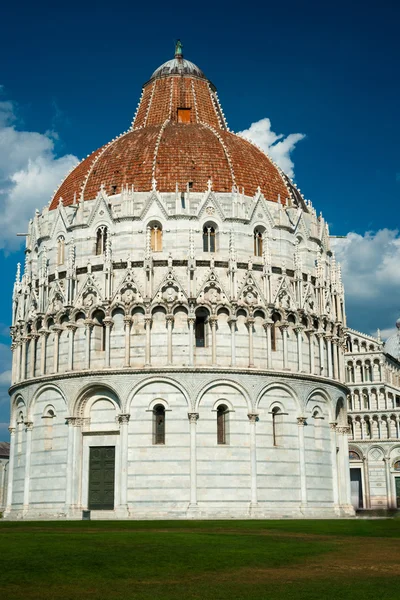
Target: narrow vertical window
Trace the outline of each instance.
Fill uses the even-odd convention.
[[[64,264],[65,248],[65,239],[63,236],[59,236],[57,240],[57,265],[59,266]]]
[[[53,423],[55,415],[54,410],[50,409],[43,415],[44,431],[44,450],[53,450]]]
[[[101,255],[105,253],[106,248],[107,238],[108,232],[106,227],[99,227],[99,228],[96,233],[96,255]]]
[[[203,229],[203,251],[213,253],[216,251],[216,234],[215,227],[206,225]]]
[[[282,415],[281,411],[279,407],[274,407],[272,411],[272,430],[273,446],[278,446],[280,440],[281,432]]]
[[[162,250],[162,226],[159,224],[154,224],[156,225],[151,226],[151,248],[153,252],[161,252]]]
[[[254,255],[260,257],[262,256],[263,252],[263,236],[262,232],[256,229],[254,231]]]
[[[220,405],[217,409],[217,444],[223,445],[227,443],[227,427],[228,409],[226,405]]]
[[[153,412],[154,434],[154,444],[165,444],[165,409],[163,405],[156,405]]]
[[[195,333],[195,343],[196,347],[201,348],[206,347],[207,343],[206,334],[206,326],[208,317],[208,313],[205,309],[201,308],[196,312],[196,319],[194,327]]]

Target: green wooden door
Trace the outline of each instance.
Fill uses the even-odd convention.
[[[89,483],[88,506],[89,510],[110,510],[114,509],[114,490],[115,468],[115,446],[108,447],[90,447],[89,466]]]
[[[396,504],[397,508],[400,508],[400,477],[395,477],[396,498]]]

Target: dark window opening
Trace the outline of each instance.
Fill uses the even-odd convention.
[[[196,347],[205,347],[205,332],[206,316],[201,315],[196,317],[195,328],[195,333]]]
[[[181,193],[181,206],[184,210],[185,206],[185,194],[183,193]]]
[[[217,411],[217,443],[222,445],[227,443],[226,435],[227,417],[228,413],[228,409],[226,405],[219,405]]]
[[[205,252],[209,252],[214,253],[216,248],[215,239],[216,234],[215,232],[215,228],[211,226],[205,226],[203,229],[203,251]]]
[[[160,405],[156,405],[153,412],[154,416],[154,444],[165,444],[165,410],[164,406]]]
[[[105,253],[107,240],[107,235],[108,235],[106,227],[101,227],[97,230],[96,239],[96,255],[101,255]]]
[[[263,252],[263,236],[262,232],[256,229],[255,231],[254,229],[254,255],[260,257],[262,256]]]

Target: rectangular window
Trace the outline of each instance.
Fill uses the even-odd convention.
[[[189,108],[178,108],[177,111],[178,123],[190,123],[191,121],[191,109]]]

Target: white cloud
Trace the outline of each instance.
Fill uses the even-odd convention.
[[[0,101],[0,249],[15,250],[21,242],[21,238],[16,238],[15,234],[19,231],[26,231],[28,221],[32,216],[36,208],[40,209],[49,202],[54,190],[68,171],[78,162],[77,157],[69,154],[57,158],[55,150],[55,142],[58,134],[49,131],[44,133],[35,132],[18,129],[13,103],[9,101]]]
[[[294,164],[291,158],[291,154],[297,144],[300,140],[304,139],[305,135],[300,133],[290,134],[286,137],[282,134],[276,134],[271,128],[271,122],[269,118],[264,118],[251,124],[249,128],[238,133],[238,135],[251,140],[269,155],[289,177],[294,177]]]
[[[398,230],[382,229],[376,232],[367,232],[363,235],[352,232],[342,239],[332,238],[332,245],[338,260],[342,266],[348,322],[349,326],[367,333],[376,333],[377,328],[381,328],[383,340],[388,336],[393,329],[396,320],[400,315],[400,236]]]

